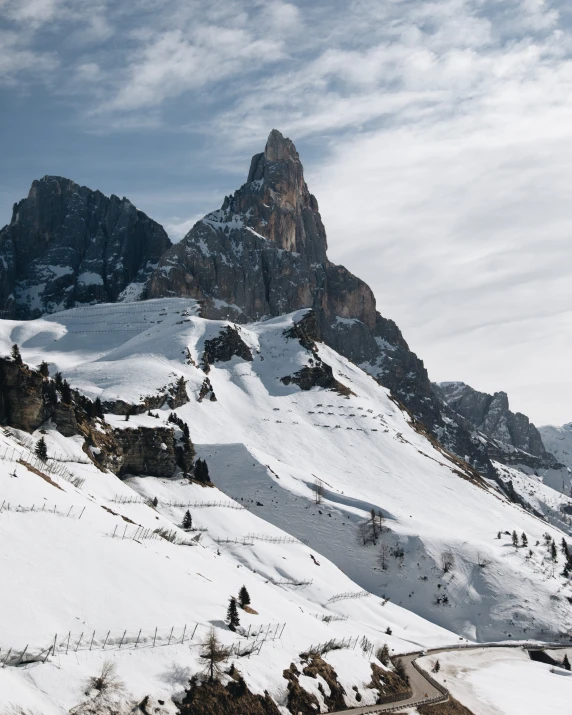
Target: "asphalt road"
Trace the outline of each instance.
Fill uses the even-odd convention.
[[[422,654],[420,652],[408,655],[400,656],[409,677],[410,685],[413,692],[410,698],[383,705],[372,705],[354,708],[335,713],[332,715],[346,715],[366,713],[378,713],[395,711],[399,707],[411,706],[421,704],[425,701],[430,701],[435,698],[439,698],[442,701],[446,701],[448,696],[444,695],[427,680],[411,663]]]

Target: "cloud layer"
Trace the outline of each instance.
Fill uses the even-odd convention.
[[[368,281],[377,295],[380,312],[397,320],[412,347],[424,358],[434,380],[461,379],[482,390],[507,390],[513,406],[540,423],[572,420],[572,386],[568,374],[572,343],[572,301],[569,182],[572,166],[572,35],[568,5],[546,0],[372,0],[297,2],[250,0],[133,0],[129,4],[95,0],[0,0],[0,86],[14,95],[43,91],[69,109],[70,120],[89,136],[122,134],[140,138],[139,153],[158,137],[175,136],[190,147],[186,161],[207,165],[218,174],[206,192],[201,184],[186,210],[179,204],[166,214],[175,186],[153,187],[151,206],[164,215],[173,238],[179,238],[198,216],[217,206],[202,199],[236,183],[234,173],[244,176],[248,153],[259,151],[272,126],[288,134],[301,149],[311,190],[317,194],[329,236],[330,255]]]

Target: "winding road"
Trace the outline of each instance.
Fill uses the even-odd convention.
[[[330,715],[354,715],[370,713],[399,712],[413,706],[447,701],[449,697],[447,689],[443,686],[437,687],[432,677],[418,666],[414,661],[421,656],[450,651],[473,649],[487,649],[497,647],[510,648],[522,648],[543,650],[547,648],[551,649],[570,648],[571,644],[511,643],[493,643],[489,644],[460,645],[430,649],[423,651],[397,656],[404,664],[412,690],[412,694],[408,699],[396,700],[391,703],[364,706],[331,713]]]

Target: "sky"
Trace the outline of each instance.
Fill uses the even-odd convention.
[[[424,360],[433,381],[461,380],[484,392],[507,391],[512,409],[526,414],[537,424],[572,422],[572,279],[570,176],[572,172],[572,6],[564,1],[534,0],[265,0],[0,0],[0,225],[9,222],[13,203],[26,195],[32,180],[47,174],[63,175],[94,189],[125,196],[164,226],[174,241],[245,181],[251,155],[262,151],[269,131],[275,127],[295,141],[310,190],[316,195],[328,235],[330,260],[343,264],[372,286],[380,313],[396,321],[412,349]]]

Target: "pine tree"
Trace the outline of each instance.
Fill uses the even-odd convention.
[[[554,541],[552,541],[551,546],[551,556],[553,561],[555,562],[558,560],[557,557],[557,550],[556,545]]]
[[[67,380],[63,380],[61,389],[62,401],[64,403],[70,405],[72,401],[72,393],[71,389]]]
[[[231,596],[229,603],[227,611],[227,624],[230,630],[234,632],[240,624],[236,598]]]
[[[523,532],[521,536],[521,543],[522,547],[527,547],[528,545],[528,540],[526,534]]]
[[[35,455],[43,461],[46,461],[48,457],[46,443],[44,437],[41,437],[37,443],[35,449]]]
[[[386,629],[385,633],[388,635],[392,635],[392,629],[388,626]]]
[[[436,660],[433,667],[433,672],[437,673],[438,672],[440,671],[440,664],[439,660]]]
[[[518,549],[518,536],[515,530],[513,530],[512,535],[512,542],[516,549],[517,547]]]
[[[240,590],[239,593],[239,601],[242,608],[243,608],[251,603],[251,600],[248,592],[245,586],[243,585]]]
[[[47,378],[48,376],[49,378],[49,367],[47,362],[46,361],[42,361],[39,367],[39,371],[42,376]]]
[[[23,363],[19,347],[16,343],[12,347],[11,352],[11,356],[13,361],[19,365],[22,365]]]
[[[56,372],[54,377],[56,389],[61,392],[63,383],[62,376],[61,372],[57,371],[59,372]]]
[[[210,482],[210,479],[207,464],[205,460],[199,458],[195,464],[194,475],[195,479],[200,482],[205,483]]]
[[[182,524],[182,528],[185,530],[191,530],[192,528],[192,517],[189,510],[187,510],[184,516]]]
[[[567,654],[565,654],[564,657],[562,665],[565,670],[569,671],[571,670],[571,665],[568,658]]]
[[[563,555],[565,556],[566,560],[570,560],[570,554],[568,546],[564,538],[562,538],[562,542],[561,546]]]
[[[501,532],[499,531],[497,535],[497,539],[499,539],[500,541],[501,537]]]
[[[96,416],[100,418],[104,417],[103,409],[101,401],[99,397],[97,397],[94,404],[95,412]]]

